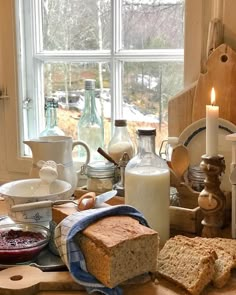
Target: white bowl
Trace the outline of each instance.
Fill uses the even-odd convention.
[[[31,209],[23,209],[17,212],[12,212],[11,207],[15,205],[44,201],[47,200],[53,201],[58,200],[65,200],[70,199],[71,184],[65,181],[59,180],[55,180],[49,187],[47,186],[46,188],[42,186],[42,180],[38,178],[33,179],[27,179],[14,181],[4,184],[0,188],[0,194],[4,197],[6,204],[9,216],[12,220],[16,222],[37,223],[44,225],[48,225],[52,218],[52,211],[51,207],[41,208],[40,207]]]

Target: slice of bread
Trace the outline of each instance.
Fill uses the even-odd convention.
[[[218,258],[215,262],[215,273],[212,281],[214,286],[218,288],[221,288],[226,285],[230,278],[231,274],[231,270],[235,267],[234,256],[232,255],[232,251],[228,251],[227,248],[231,248],[230,244],[232,240],[228,239],[219,240],[214,238],[205,238],[197,237],[193,239],[193,240],[199,244],[208,248],[214,249],[216,253]]]
[[[220,246],[227,252],[231,255],[234,263],[234,268],[236,268],[236,239],[222,238],[210,238],[209,241],[211,244],[212,245],[218,245]]]
[[[158,261],[158,270],[159,274],[168,279],[180,285],[184,288],[191,294],[196,295],[200,294],[203,289],[211,282],[215,274],[215,262],[217,258],[216,252],[210,248],[201,245],[190,239],[181,236],[177,236],[168,240],[162,249],[159,254]]]

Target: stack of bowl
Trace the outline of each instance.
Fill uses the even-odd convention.
[[[27,223],[37,223],[46,226],[48,226],[52,218],[52,210],[51,206],[44,207],[39,205],[43,202],[47,200],[53,201],[60,200],[65,200],[70,199],[71,184],[65,181],[57,179],[48,186],[48,190],[44,190],[40,189],[42,184],[42,180],[38,178],[33,179],[26,179],[14,181],[4,184],[0,188],[0,194],[4,197],[6,204],[8,212],[9,217],[16,222]],[[33,206],[28,208],[23,206],[20,206],[21,209],[17,210],[17,205],[21,205],[38,202]]]

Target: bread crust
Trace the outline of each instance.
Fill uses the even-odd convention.
[[[228,239],[227,241],[217,239],[213,238],[207,238],[197,237],[193,239],[196,243],[201,244],[201,245],[214,250],[217,254],[217,258],[215,262],[215,273],[212,280],[213,285],[217,288],[221,288],[226,285],[230,278],[231,274],[231,270],[235,267],[234,256],[233,256],[231,251],[226,249],[230,246],[231,240]]]
[[[185,237],[177,236],[168,240],[160,252],[158,259],[158,272],[164,277],[176,283],[184,288],[191,294],[196,295],[200,294],[203,289],[212,281],[215,271],[215,262],[217,258],[216,252],[213,250],[197,244],[193,241]]]
[[[89,226],[81,233],[76,236],[76,239],[80,246],[85,258],[87,270],[106,286],[112,288],[124,282],[125,281],[147,272],[157,272],[157,260],[159,245],[159,236],[157,232],[140,224],[137,220],[128,216],[110,216],[97,221]]]

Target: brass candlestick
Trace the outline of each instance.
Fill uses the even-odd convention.
[[[220,186],[221,183],[220,178],[221,174],[225,172],[225,163],[223,155],[213,156],[202,155],[202,160],[200,164],[200,168],[205,172],[206,176],[204,183],[204,189],[200,193],[198,199],[198,203],[204,215],[204,219],[202,221],[203,226],[202,235],[204,237],[218,237],[222,236],[221,230],[224,224],[225,215],[224,217],[226,199],[224,193],[221,191]]]

